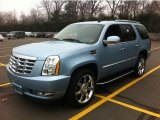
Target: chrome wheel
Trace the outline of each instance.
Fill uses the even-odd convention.
[[[138,74],[141,75],[144,73],[145,67],[145,62],[144,58],[141,58],[138,63]]]
[[[94,91],[94,81],[92,76],[90,75],[85,75],[83,76],[79,79],[77,84],[75,93],[76,99],[80,104],[83,104],[89,101],[93,95]]]

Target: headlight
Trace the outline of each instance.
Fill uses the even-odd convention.
[[[46,60],[43,67],[42,74],[43,75],[58,75],[60,66],[60,60],[58,56],[49,56]]]

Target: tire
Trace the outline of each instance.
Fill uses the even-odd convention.
[[[80,69],[80,70],[76,72],[72,75],[70,84],[69,85],[68,89],[66,93],[65,98],[68,104],[74,107],[82,107],[88,105],[91,101],[94,96],[95,86],[95,82],[96,78],[94,73],[90,70],[86,69]]]
[[[138,58],[135,68],[135,76],[138,77],[142,76],[144,74],[145,70],[146,62],[146,57],[145,59],[144,55],[140,55]]]

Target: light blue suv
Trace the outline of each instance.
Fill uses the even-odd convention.
[[[95,85],[98,85],[108,83],[133,72],[135,76],[142,76],[145,70],[146,60],[150,54],[151,43],[147,32],[144,26],[138,22],[133,21],[121,20],[116,20],[114,21],[99,21],[85,22],[75,23],[70,25],[66,27],[55,36],[52,40],[44,42],[30,44],[17,47],[13,48],[9,63],[7,66],[8,75],[11,82],[14,88],[18,93],[36,98],[43,100],[51,100],[60,98],[64,97],[70,105],[81,107],[89,104],[92,99],[94,95],[95,89]]]

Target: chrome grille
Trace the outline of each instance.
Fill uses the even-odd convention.
[[[31,73],[35,63],[36,59],[35,57],[31,57],[17,54],[13,54],[12,56],[11,54],[9,65],[10,68],[13,72],[21,74],[30,74]]]

